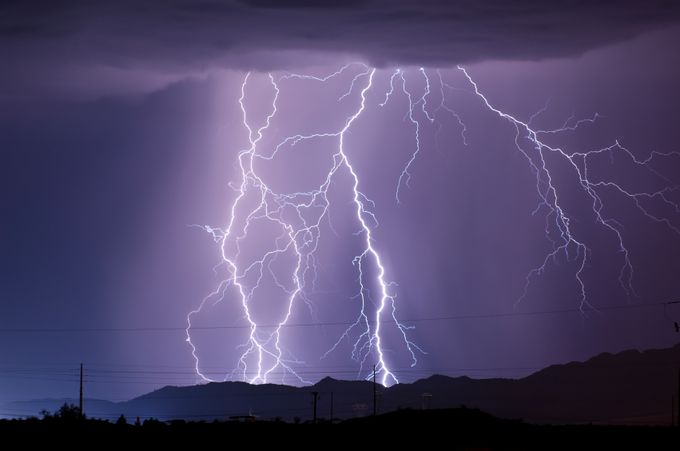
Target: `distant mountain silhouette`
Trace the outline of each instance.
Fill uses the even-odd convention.
[[[680,345],[668,349],[601,354],[586,361],[551,366],[521,379],[475,379],[436,375],[408,384],[400,384],[387,388],[378,386],[378,411],[385,412],[403,409],[440,409],[461,406],[474,407],[503,418],[521,418],[527,421],[542,423],[570,423],[669,424],[671,414],[671,396],[677,392]],[[297,387],[271,384],[253,385],[241,382],[227,382],[181,387],[168,386],[125,402],[116,403],[99,400],[85,400],[87,416],[114,419],[123,414],[129,419],[153,417],[163,419],[207,420],[251,416],[269,419],[274,418],[308,420],[312,415],[312,392],[319,392],[318,418],[329,418],[331,392],[335,418],[347,418],[370,415],[373,408],[373,383],[366,381],[341,381],[326,377],[313,386]],[[53,399],[10,403],[4,410],[36,415],[43,409],[55,411],[61,404],[75,400]]]

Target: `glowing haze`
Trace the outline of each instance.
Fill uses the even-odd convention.
[[[251,0],[150,2],[68,2],[57,8],[30,1],[3,3],[0,16],[0,55],[9,63],[0,74],[0,210],[0,399],[72,395],[78,386],[73,371],[82,360],[88,370],[88,397],[126,398],[160,386],[232,380],[302,385],[329,376],[344,379],[370,378],[375,364],[378,381],[388,385],[439,373],[477,377],[517,377],[552,364],[628,349],[668,346],[678,341],[672,322],[680,320],[679,306],[664,304],[680,295],[680,201],[679,54],[671,44],[679,39],[677,2],[508,2]]]
[[[484,107],[515,127],[513,146],[524,158],[535,180],[537,207],[530,213],[545,222],[544,237],[550,244],[549,252],[526,275],[524,288],[516,303],[527,297],[532,279],[540,276],[552,265],[567,264],[564,270],[573,275],[575,305],[582,314],[597,308],[590,302],[584,276],[591,251],[587,238],[574,231],[572,224],[578,220],[563,201],[554,168],[548,160],[553,158],[570,166],[572,181],[589,202],[591,220],[615,238],[614,261],[618,260],[620,289],[628,296],[634,295],[634,270],[620,218],[605,214],[609,209],[602,196],[612,190],[620,201],[630,202],[642,216],[680,235],[672,215],[680,209],[673,196],[677,188],[672,181],[656,170],[653,161],[680,158],[680,152],[652,152],[640,158],[616,140],[602,148],[573,150],[549,144],[545,137],[577,132],[580,127],[594,126],[600,116],[597,112],[586,118],[567,117],[561,125],[541,129],[531,124],[549,109],[548,102],[524,121],[493,106],[465,67],[456,68],[464,77],[453,86],[450,71],[420,68],[380,71],[358,62],[323,76],[296,73],[245,75],[238,100],[249,146],[237,153],[240,178],[233,186],[236,192],[225,227],[202,226],[219,244],[226,277],[188,316],[187,338],[196,364],[196,373],[206,381],[216,380],[202,372],[200,351],[192,340],[192,318],[202,313],[206,303],[239,302],[247,326],[232,370],[219,380],[242,380],[254,383],[278,382],[313,383],[303,375],[311,362],[297,358],[302,352],[288,343],[289,329],[307,321],[323,326],[314,310],[319,271],[317,251],[322,241],[331,238],[358,241],[358,250],[351,260],[355,270],[356,293],[347,307],[354,316],[327,351],[319,356],[320,361],[346,344],[360,377],[372,378],[372,364],[383,385],[400,382],[385,350],[408,353],[411,368],[418,363],[417,354],[427,353],[409,338],[410,327],[399,321],[397,310],[398,284],[389,280],[374,232],[379,225],[374,202],[361,191],[361,180],[346,151],[346,137],[367,108],[384,109],[393,97],[404,96],[405,104],[402,121],[412,126],[412,151],[396,182],[394,201],[400,203],[400,191],[410,188],[411,170],[423,148],[423,130],[440,131],[445,123],[438,117],[445,113],[460,133],[460,146],[466,146],[466,124],[451,106],[451,90],[475,95]],[[345,111],[344,120],[329,128],[288,130],[278,125],[278,115],[286,115],[286,107],[279,102],[280,93],[291,84],[303,85],[298,95],[320,112]],[[313,158],[324,162],[311,180],[317,185],[283,191],[272,188],[278,183],[264,176],[272,166],[286,164],[286,153],[317,153]],[[594,177],[589,168],[604,156],[612,161],[623,158],[633,167],[657,178],[658,189],[638,191],[604,174]],[[348,192],[355,231],[344,237],[334,228],[331,188]],[[304,91],[304,85],[319,85],[337,99],[326,104]],[[252,92],[269,97],[270,106],[257,117],[251,112]],[[384,89],[375,93],[374,78],[382,76]],[[308,309],[304,316],[296,315],[300,302]],[[289,160],[305,166],[305,162],[294,157]]]

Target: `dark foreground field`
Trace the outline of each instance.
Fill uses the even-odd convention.
[[[136,425],[120,421],[116,423],[93,419],[64,418],[51,415],[43,419],[0,420],[0,448],[10,444],[17,447],[40,443],[50,446],[61,445],[94,449],[118,445],[175,445],[208,446],[226,449],[238,447],[287,446],[333,449],[341,448],[364,449],[370,447],[382,449],[387,445],[402,448],[406,446],[420,447],[427,445],[445,449],[678,449],[680,429],[667,427],[572,425],[561,426],[528,424],[521,421],[499,419],[475,409],[460,408],[428,411],[405,410],[371,417],[354,419],[332,424],[325,422],[317,424],[307,423],[298,424],[272,421],[189,422],[180,421],[166,422],[148,420]]]

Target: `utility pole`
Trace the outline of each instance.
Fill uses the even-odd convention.
[[[330,420],[331,424],[333,423],[334,411],[334,395],[332,391],[330,394]]]
[[[80,367],[80,379],[79,400],[79,410],[80,416],[82,419],[84,415],[83,406],[83,365],[81,362]]]
[[[315,391],[313,393],[312,391],[313,399],[313,423],[316,424],[317,422],[317,405],[318,393],[319,392]]]
[[[375,417],[377,414],[377,394],[376,373],[376,364],[374,364],[373,367],[373,416]]]
[[[674,394],[671,398],[671,427],[675,426],[675,408],[676,410],[675,403],[675,396]]]
[[[674,421],[677,419],[677,426],[680,430],[680,368],[678,368],[678,379],[677,394],[674,398],[674,400],[677,400],[677,415],[675,415],[676,410],[674,405],[672,408],[673,415],[671,420]],[[664,304],[664,315],[668,318],[666,311],[666,307],[671,304],[680,304],[680,299],[675,301],[671,301]],[[680,324],[676,321],[674,321],[674,326],[676,333],[680,333]]]

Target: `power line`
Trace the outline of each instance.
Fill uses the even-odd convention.
[[[134,377],[141,375],[154,376],[158,375],[179,376],[196,376],[195,370],[191,367],[187,367],[186,371],[133,370],[97,369],[88,370],[88,374],[86,379],[90,380],[94,377],[107,377],[113,375],[123,378]],[[425,372],[429,373],[441,371],[481,371],[534,370],[544,368],[544,366],[504,366],[482,367],[428,367],[423,369],[408,367],[395,367],[395,370],[402,372],[415,373]],[[0,374],[7,373],[15,374],[19,376],[32,374],[43,375],[70,376],[76,378],[78,374],[77,370],[33,368],[29,367],[5,367],[0,369]],[[340,367],[311,367],[300,369],[299,374],[356,374],[357,368],[348,365]],[[656,362],[596,363],[589,362],[588,366],[601,367],[651,367],[677,365],[677,362],[669,361],[658,361]],[[224,374],[232,369],[210,371],[208,374]],[[285,371],[275,371],[269,374],[289,374]],[[588,362],[578,362],[584,364]]]
[[[193,384],[197,381],[195,373],[185,372],[150,372],[139,370],[131,374],[127,372],[122,374],[114,370],[108,371],[92,370],[85,379],[87,383],[120,385],[127,384],[153,385],[166,384]],[[492,373],[504,373],[507,378],[509,372],[528,373],[541,369],[541,367],[485,367],[481,368],[469,367],[445,367],[421,369],[405,368],[397,370],[402,374],[409,375],[416,377],[438,374],[451,375],[455,374],[476,375],[484,377]],[[78,375],[76,371],[66,372],[45,371],[37,370],[6,370],[0,370],[0,378],[24,380],[28,379],[53,381],[67,383],[78,383]],[[619,363],[605,363],[589,364],[589,367],[622,368],[675,368],[678,363],[669,361],[660,361],[658,362]],[[334,376],[341,379],[356,377],[357,373],[356,369],[339,370],[317,369],[300,370],[298,373],[310,376]],[[226,372],[215,372],[216,379],[221,380]],[[272,375],[284,375],[287,373],[276,371]]]
[[[187,326],[144,326],[142,327],[109,327],[57,328],[0,328],[0,333],[79,333],[102,332],[151,332],[182,331],[186,330]],[[584,314],[585,312],[572,308],[526,312],[507,312],[440,316],[409,319],[400,319],[399,323],[410,323],[461,320],[505,318],[557,314]],[[676,303],[680,303],[680,300],[670,302],[660,302],[641,304],[635,304],[604,306],[592,309],[588,312],[598,313],[609,311],[658,307]],[[278,324],[259,324],[257,328],[300,327],[337,326],[347,326],[357,323],[354,321],[312,322],[289,323],[282,326]],[[192,326],[190,330],[217,330],[250,329],[250,325],[217,325],[213,326]],[[395,320],[383,320],[380,324],[396,324]],[[375,324],[375,321],[366,321],[370,324]]]

